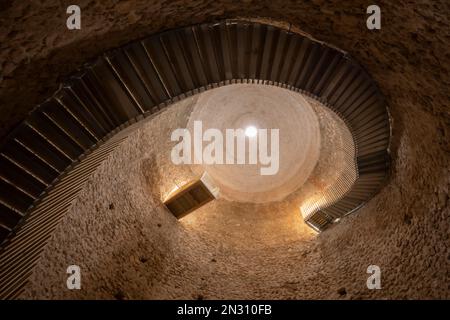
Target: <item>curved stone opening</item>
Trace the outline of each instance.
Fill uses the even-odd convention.
[[[281,7],[274,3],[247,5],[243,3],[223,6],[220,1],[195,7],[183,12],[176,3],[160,8],[160,19],[155,19],[154,10],[147,2],[132,1],[126,4],[99,5],[100,9],[108,9],[109,19],[91,11],[84,30],[73,37],[61,29],[53,28],[51,22],[58,23],[59,16],[45,13],[36,5],[20,1],[6,7],[3,37],[12,48],[4,51],[2,101],[6,102],[2,110],[2,133],[22,120],[29,109],[49,96],[57,86],[57,78],[75,69],[90,57],[140,36],[151,34],[159,30],[185,25],[195,17],[193,23],[239,16],[251,17],[255,21],[278,21],[277,25],[294,30],[302,30],[348,51],[368,70],[386,96],[394,122],[392,151],[393,163],[389,184],[364,207],[341,223],[315,237],[312,229],[304,228],[305,235],[310,232],[311,238],[283,248],[267,248],[247,261],[241,256],[213,256],[213,247],[207,242],[203,256],[192,256],[175,249],[174,243],[187,235],[164,228],[176,226],[175,219],[166,225],[149,211],[144,216],[150,227],[135,233],[120,223],[121,213],[137,209],[126,204],[126,200],[117,203],[113,200],[135,194],[124,192],[125,179],[109,197],[100,199],[94,195],[98,192],[92,181],[80,197],[93,197],[100,217],[113,213],[117,235],[144,234],[149,238],[129,238],[130,248],[148,247],[151,255],[142,255],[136,250],[127,255],[113,237],[107,236],[104,247],[113,248],[103,260],[108,262],[118,255],[121,266],[130,265],[129,270],[111,268],[107,270],[112,276],[94,272],[86,279],[90,294],[78,298],[133,298],[139,292],[145,297],[178,297],[207,298],[218,297],[224,285],[220,280],[221,275],[228,274],[228,295],[223,297],[277,298],[449,298],[447,275],[448,256],[449,122],[447,111],[447,42],[441,30],[448,29],[447,4],[443,1],[406,8],[403,3],[392,4],[383,12],[388,28],[372,34],[363,28],[355,28],[363,23],[358,2],[339,3],[339,8],[332,3],[291,3]],[[51,257],[48,264],[56,269],[51,279],[59,278],[65,284],[65,268],[77,257],[72,255],[58,267],[50,262],[66,256],[64,247],[60,246],[53,254],[46,251],[39,268],[46,264],[45,257]],[[61,297],[61,291],[44,288],[35,275],[24,297]],[[367,290],[367,266],[372,264],[381,266],[383,290]],[[177,278],[177,270],[191,271],[182,274],[195,274],[196,260],[202,261],[204,279]],[[37,15],[29,15],[18,25],[14,19],[20,14],[32,9],[41,10]],[[157,269],[146,268],[146,263],[169,268],[171,277]],[[126,272],[141,268],[139,281],[128,281],[134,277]],[[97,264],[97,270],[108,263],[88,257],[88,263]],[[20,37],[31,26],[35,33],[25,41]],[[145,290],[155,284],[162,288],[159,295]],[[277,265],[270,274],[262,271],[266,264]],[[125,11],[128,18],[114,25]],[[91,204],[78,202],[80,211]],[[258,286],[262,273],[266,276],[262,286]],[[239,273],[228,272],[231,263]],[[68,240],[65,247],[77,252]],[[140,227],[130,218],[128,226]],[[184,243],[189,248],[195,246],[196,241]],[[143,278],[148,288],[138,287]],[[253,289],[244,294],[243,285]],[[42,46],[42,40],[48,37],[47,46]],[[70,234],[71,240],[77,242],[76,235]],[[91,250],[96,255],[106,250]],[[12,49],[19,42],[22,49]],[[268,19],[257,18],[255,12]],[[115,189],[113,182],[106,189]],[[301,219],[292,225],[301,226]],[[69,228],[70,222],[59,226]],[[133,8],[129,15],[127,5]],[[65,217],[76,216],[77,211]],[[113,161],[109,158],[106,167]]]
[[[341,193],[348,192],[350,186],[356,180],[357,170],[352,136],[345,124],[338,116],[315,100],[298,93],[279,87],[247,84],[235,84],[211,90],[200,95],[190,115],[187,127],[190,133],[190,138],[194,138],[194,123],[201,123],[202,133],[210,129],[218,129],[221,134],[217,160],[213,152],[215,164],[205,163],[193,167],[193,171],[199,175],[206,171],[220,189],[220,196],[232,201],[261,203],[283,200],[294,192],[302,193],[296,203],[304,203],[307,207],[306,198],[312,204],[318,195],[335,186],[337,178],[344,174],[348,174],[347,185]],[[237,138],[232,139],[231,148],[226,148],[231,136],[226,136],[226,130],[233,130],[232,135],[239,129],[243,131],[250,126],[255,126],[256,130],[268,130],[264,139],[277,145],[273,149],[261,143],[261,138],[246,138],[245,143],[245,158],[238,159]],[[277,129],[276,141],[271,141],[270,132]],[[254,150],[254,164],[250,163],[249,153]],[[195,157],[194,144],[191,140],[191,157]],[[264,166],[261,162],[261,156],[268,159]],[[201,146],[214,143],[213,139]],[[251,143],[255,143],[257,149],[252,149]],[[264,174],[262,167],[269,171]],[[349,147],[347,159],[345,151]]]

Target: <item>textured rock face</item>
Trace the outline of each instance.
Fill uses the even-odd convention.
[[[162,29],[222,18],[247,17],[273,19],[293,24],[294,29],[300,29],[349,52],[368,70],[386,96],[393,118],[392,175],[388,185],[367,206],[316,238],[297,239],[284,247],[267,247],[249,256],[244,249],[230,256],[225,248],[193,240],[179,251],[174,249],[172,240],[184,239],[187,231],[177,231],[173,220],[162,220],[160,212],[133,202],[139,193],[118,183],[111,183],[104,197],[94,197],[98,212],[91,212],[90,203],[79,203],[75,210],[90,216],[107,217],[114,229],[105,228],[106,237],[100,248],[109,248],[111,255],[100,257],[93,247],[80,248],[80,252],[92,252],[89,261],[101,270],[115,257],[129,269],[108,269],[86,276],[83,281],[92,294],[83,297],[113,298],[124,294],[128,297],[213,297],[318,298],[450,298],[449,279],[450,248],[449,169],[450,138],[449,85],[449,1],[412,1],[379,2],[382,12],[382,30],[373,32],[365,29],[365,8],[371,3],[364,1],[321,1],[280,3],[273,1],[163,1],[150,4],[146,1],[79,1],[82,11],[82,31],[68,31],[65,27],[65,7],[49,0],[40,2],[6,1],[0,5],[1,84],[0,95],[2,135],[57,87],[57,80],[76,68],[88,59],[108,49]],[[42,264],[61,271],[61,286],[37,292],[39,278],[26,297],[71,297],[83,294],[58,290],[65,284],[65,268],[78,258],[74,252],[68,255],[63,245],[53,255],[64,257],[56,267],[43,259]],[[366,285],[366,269],[369,264],[378,264],[382,271],[382,290],[367,290]],[[120,219],[120,212],[134,211],[143,218]],[[98,186],[93,184],[84,193],[85,198],[99,193]],[[189,256],[190,248],[199,245],[198,252],[208,252],[201,256]],[[125,237],[115,248],[111,244],[121,233]],[[138,248],[148,249],[151,255],[141,257]],[[88,229],[94,222],[89,219],[81,224]],[[73,233],[67,244],[78,240]],[[106,209],[114,202],[115,210]],[[137,275],[137,281],[126,281]]]
[[[195,96],[177,103],[132,134],[116,149],[91,178],[59,226],[43,252],[22,298],[67,299],[197,299],[254,298],[269,299],[292,298],[302,299],[343,298],[448,298],[446,265],[447,261],[447,231],[428,224],[426,219],[397,217],[386,209],[390,204],[372,202],[365,208],[319,236],[302,221],[298,206],[298,192],[291,195],[285,201],[262,204],[232,202],[222,199],[214,201],[178,221],[160,203],[175,185],[180,185],[196,176],[197,167],[171,164],[170,153],[175,143],[169,140],[173,129],[185,127],[190,113],[199,99]],[[72,264],[80,265],[82,273],[82,290],[67,290],[65,269]],[[367,290],[367,267],[373,264],[380,266],[382,273],[382,290]],[[389,202],[391,195],[385,191],[376,199]],[[443,211],[432,220],[437,222],[446,217]],[[331,159],[330,148],[324,152]],[[427,235],[427,230],[433,230],[435,234]],[[419,249],[411,256],[410,251]]]

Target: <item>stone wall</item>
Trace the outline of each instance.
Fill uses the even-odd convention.
[[[175,224],[158,222],[157,212],[148,208],[139,212],[153,229],[131,223],[117,223],[117,234],[130,234],[129,224],[147,240],[138,244],[159,254],[141,257],[124,246],[132,265],[156,276],[143,277],[141,286],[160,288],[169,283],[173,291],[143,290],[125,287],[125,278],[135,269],[109,271],[116,274],[118,281],[92,291],[100,293],[95,297],[136,297],[133,292],[139,292],[146,297],[223,297],[364,298],[449,298],[450,228],[448,192],[450,181],[449,167],[450,151],[449,72],[450,66],[448,48],[450,37],[448,1],[377,1],[382,11],[382,30],[370,31],[365,28],[365,10],[371,1],[226,1],[144,1],[77,1],[82,9],[82,31],[68,31],[65,27],[67,1],[55,2],[51,0],[31,1],[7,1],[0,4],[0,52],[1,70],[0,85],[1,135],[5,134],[36,104],[41,102],[56,89],[59,80],[88,60],[106,50],[160,30],[223,18],[247,17],[256,19],[281,21],[347,51],[363,65],[377,82],[385,95],[393,117],[392,174],[388,185],[367,206],[316,238],[284,248],[268,248],[255,255],[230,256],[226,262],[210,254],[199,258],[187,256],[186,251],[164,250],[172,245],[162,233],[150,233],[155,230],[172,232]],[[118,196],[136,197],[129,186],[130,193],[112,188],[108,197],[95,199],[100,215],[138,209],[125,201],[112,201]],[[170,279],[156,267],[148,268],[140,258],[160,267],[175,254],[179,254],[173,275],[183,268],[185,275],[200,265],[204,266],[205,279],[178,277]],[[366,270],[368,264],[378,264],[382,270],[382,290],[368,291],[365,286]],[[228,291],[219,290],[221,278],[228,281]],[[181,230],[170,235],[175,239],[183,238],[185,234]],[[266,265],[271,264],[277,268],[267,273]],[[54,296],[55,292],[41,292],[42,296]],[[231,266],[241,272],[237,275],[230,271]],[[117,209],[107,211],[111,202]],[[193,240],[186,245],[196,246],[198,242]],[[242,291],[243,283],[252,292]],[[214,252],[227,252],[219,246]],[[92,263],[98,258],[93,252]],[[283,254],[282,264],[277,254]],[[161,292],[159,296],[150,292]],[[62,248],[59,254],[65,256]]]

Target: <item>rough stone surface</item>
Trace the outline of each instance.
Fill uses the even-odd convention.
[[[174,249],[168,235],[174,240],[191,239],[170,217],[165,220],[147,205],[142,208],[130,201],[116,201],[122,197],[135,198],[144,194],[111,182],[107,193],[93,199],[99,210],[88,215],[107,215],[116,231],[100,243],[112,253],[102,257],[91,247],[89,263],[96,264],[99,271],[114,259],[122,260],[126,253],[129,263],[125,269],[109,268],[84,278],[85,288],[92,288],[85,297],[113,298],[154,297],[201,297],[331,298],[450,298],[450,254],[449,161],[450,146],[449,77],[450,5],[448,1],[377,1],[382,10],[382,30],[370,31],[365,28],[365,9],[372,2],[366,1],[241,1],[126,1],[78,1],[83,11],[81,31],[68,31],[65,27],[65,9],[70,2],[6,0],[0,3],[0,48],[1,74],[0,78],[1,134],[8,132],[34,105],[43,101],[57,86],[58,81],[85,61],[108,49],[163,29],[224,18],[246,17],[268,21],[281,21],[282,25],[302,30],[347,51],[363,65],[377,82],[385,95],[393,117],[392,172],[389,184],[368,205],[318,237],[303,241],[298,240],[282,247],[269,247],[250,255],[237,249],[231,257],[224,248],[199,241],[186,241],[183,250]],[[76,254],[61,262],[61,285],[38,294],[45,297],[81,297],[82,293],[59,291],[65,280],[65,267],[77,259]],[[369,264],[378,264],[382,271],[382,290],[367,290],[365,283],[367,278],[366,269]],[[135,209],[148,224],[122,220],[120,213]],[[132,249],[128,242],[138,233],[144,238]],[[189,256],[190,248],[198,245],[202,256]],[[76,213],[82,213],[90,204],[80,203]],[[144,257],[139,256],[139,247],[153,253]],[[53,254],[66,257],[64,246]],[[95,222],[86,218],[85,229]],[[72,234],[67,246],[76,240],[76,235]],[[114,202],[114,210],[102,210]],[[139,281],[126,282],[138,275]],[[204,272],[197,278],[199,266]],[[92,188],[91,195],[101,192]],[[36,291],[27,297],[37,297]]]
[[[237,203],[222,199],[211,203],[178,222],[160,203],[176,184],[180,186],[197,176],[200,166],[174,165],[170,158],[171,150],[176,143],[169,140],[174,129],[186,127],[188,118],[192,118],[192,111],[198,104],[203,93],[175,104],[152,120],[144,122],[141,129],[131,134],[118,150],[114,151],[90,179],[88,184],[59,226],[44,251],[34,273],[24,298],[140,298],[193,298],[198,290],[203,297],[225,298],[230,295],[237,297],[243,294],[250,299],[256,293],[252,291],[241,291],[240,287],[217,289],[224,286],[223,278],[209,279],[216,272],[222,273],[226,279],[245,277],[241,272],[249,262],[265,264],[259,257],[268,248],[300,246],[316,234],[303,223],[298,207],[305,197],[323,189],[322,185],[316,186],[318,180],[324,185],[332,183],[335,171],[339,171],[338,167],[328,168],[330,160],[339,163],[340,157],[331,146],[339,143],[339,136],[332,136],[338,126],[331,113],[314,101],[310,101],[318,115],[323,142],[317,167],[304,186],[292,194],[284,201],[261,205],[253,203]],[[63,268],[66,263],[79,265],[83,271],[83,291],[73,293],[65,288]],[[134,274],[117,270],[129,269],[130,260],[139,264],[144,263],[150,268],[156,268],[158,275],[144,270],[130,268]],[[196,289],[196,283],[188,284],[184,279],[206,279],[211,285],[204,289]],[[177,264],[188,264],[192,268],[178,270]],[[214,262],[212,271],[201,264]],[[183,287],[174,291],[174,283],[181,282]],[[165,259],[160,255],[167,251],[174,253]],[[230,258],[236,261],[236,265],[226,265]],[[279,88],[284,95],[292,97],[290,92]],[[167,279],[160,283],[155,278],[163,277]],[[199,256],[205,257],[206,261],[197,261]],[[153,265],[158,261],[163,259],[160,266]],[[141,284],[133,283],[145,279]]]
[[[247,84],[233,84],[205,92],[199,96],[187,126],[190,132],[191,142],[191,158],[195,158],[194,141],[194,124],[200,120],[203,133],[211,128],[219,130],[223,138],[223,145],[216,149],[222,164],[210,164],[203,162],[199,169],[199,175],[206,171],[220,189],[221,197],[235,201],[261,203],[282,200],[297,190],[313,177],[327,181],[322,186],[316,182],[314,186],[321,191],[336,180],[336,175],[342,174],[342,167],[348,164],[343,161],[341,127],[351,136],[343,121],[319,103],[309,103],[302,94],[274,86]],[[261,139],[257,137],[249,138],[245,136],[245,164],[238,164],[236,148],[226,148],[228,141],[226,131],[230,129],[243,130],[250,125],[267,130],[267,150],[257,147],[257,164],[250,164],[249,152],[251,143],[261,144]],[[319,164],[319,155],[321,159],[321,167],[330,169],[323,172],[318,170],[312,175],[313,171]],[[233,164],[226,164],[225,157],[233,154]],[[270,156],[270,163],[261,164],[261,157]],[[203,143],[203,152],[212,142]],[[273,129],[279,130],[275,139],[272,135]],[[267,170],[273,168],[269,175],[262,170]],[[353,165],[353,170],[356,175],[356,169]],[[272,148],[276,143],[277,147]]]

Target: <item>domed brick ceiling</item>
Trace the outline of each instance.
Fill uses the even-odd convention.
[[[284,200],[290,195],[291,201],[304,208],[321,200],[326,192],[336,187],[338,179],[345,174],[348,181],[354,181],[357,173],[353,157],[354,147],[350,132],[344,122],[333,112],[314,99],[297,92],[274,86],[247,84],[235,84],[207,91],[199,95],[191,113],[186,127],[189,131],[191,139],[190,157],[194,164],[190,167],[198,176],[206,172],[220,189],[220,196],[231,201],[253,203],[264,203]],[[240,130],[243,136],[248,128],[267,129],[267,155],[271,160],[261,164],[260,154],[256,154],[257,164],[250,163],[249,153],[252,141],[256,145],[260,142],[259,136],[245,136],[245,164],[238,164],[238,138],[233,139],[232,148],[227,148],[227,130]],[[220,131],[220,156],[216,159],[223,163],[205,163],[204,159],[196,159],[194,155],[205,154],[195,152],[194,142],[196,130],[200,140],[210,128]],[[202,151],[215,143],[216,138],[202,140]],[[278,139],[270,134],[274,129],[279,129]],[[273,174],[263,174],[263,168],[272,170]],[[276,148],[270,148],[278,141],[278,158]],[[230,156],[231,164],[227,164],[227,156]],[[306,216],[309,211],[302,213]]]
[[[201,122],[203,132],[209,129],[218,129],[223,135],[223,159],[230,155],[234,159],[231,164],[207,164],[203,163],[201,167],[197,167],[197,172],[206,171],[220,188],[222,196],[232,200],[247,202],[264,202],[281,200],[304,184],[311,174],[319,159],[320,147],[320,136],[319,123],[315,112],[307,101],[298,93],[290,92],[289,90],[271,86],[246,84],[238,84],[223,87],[203,93],[199,98],[190,117],[188,127],[192,138],[194,134],[194,122]],[[226,147],[227,140],[226,129],[241,129],[243,133],[246,128],[267,129],[267,148],[262,154],[269,156],[270,161],[262,164],[261,159],[261,152],[264,147],[259,144],[256,164],[250,163],[249,153],[251,149],[250,143],[262,143],[260,136],[245,136],[245,164],[238,164],[237,138],[233,149]],[[279,130],[278,139],[273,134],[275,130]],[[203,142],[204,147],[209,143]]]

